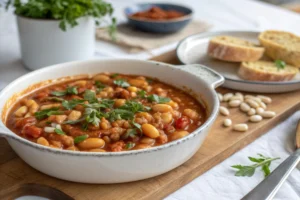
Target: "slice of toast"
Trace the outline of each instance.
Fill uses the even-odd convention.
[[[299,72],[299,69],[295,67],[288,65],[287,65],[282,69],[281,67],[280,69],[276,66],[275,62],[263,61],[256,61],[254,62],[242,62],[240,67],[238,73],[240,77],[247,80],[260,81],[287,81],[293,79],[295,75]]]
[[[263,55],[264,51],[264,48],[256,45],[255,44],[245,40],[229,36],[218,36],[211,39],[207,50],[208,55],[214,58],[225,61],[234,62],[252,61],[256,61],[260,59]]]
[[[280,31],[269,30],[269,31],[262,32],[259,36],[259,40],[261,44],[261,45],[265,47],[265,53],[270,57],[275,60],[278,59],[285,61],[287,63],[300,68],[300,37],[288,32]]]

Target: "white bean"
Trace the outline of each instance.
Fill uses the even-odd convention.
[[[261,116],[264,118],[272,118],[277,114],[275,112],[271,111],[263,111],[265,112],[261,113]]]
[[[229,101],[232,96],[233,98],[233,94],[231,93],[225,93],[227,94],[223,95],[223,101],[225,101],[225,102]]]
[[[265,103],[261,101],[262,102],[258,102],[258,103],[261,108],[266,109],[267,107]]]
[[[253,115],[250,117],[250,121],[253,122],[258,122],[262,120],[262,116],[258,115]]]
[[[234,96],[230,98],[230,101],[237,100],[243,101],[244,100],[242,96]]]
[[[223,121],[223,125],[226,127],[230,127],[232,124],[232,123],[231,119],[227,118]]]
[[[217,93],[218,98],[221,103],[223,100],[223,95],[221,93]]]
[[[257,97],[261,99],[261,101],[267,104],[270,104],[272,101],[273,100],[269,97],[261,95],[257,95]]]
[[[254,108],[251,108],[247,113],[249,116],[257,114],[256,113],[256,112]]]
[[[44,132],[48,133],[52,133],[56,130],[55,129],[54,127],[45,127],[44,130]]]
[[[248,112],[251,108],[248,104],[243,102],[242,104],[241,102],[240,109],[244,112]]]
[[[252,99],[247,99],[246,102],[247,103],[253,108],[255,108],[259,107],[259,104],[255,101]]]
[[[232,107],[236,107],[240,106],[241,102],[241,100],[232,100],[229,102],[229,106]]]
[[[265,108],[260,107],[256,108],[256,113],[260,115],[262,113],[266,110],[263,109]]]
[[[240,97],[243,102],[244,100],[244,95],[242,93],[238,92],[234,94],[236,95],[234,96],[236,96]]]
[[[229,111],[226,107],[220,106],[219,110],[222,115],[227,116],[231,113]]]
[[[245,95],[244,98],[246,99],[250,99],[256,96],[251,95]]]
[[[246,124],[237,124],[233,126],[233,130],[241,132],[244,132],[248,130],[248,125]]]

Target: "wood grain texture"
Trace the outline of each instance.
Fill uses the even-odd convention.
[[[142,200],[148,200],[161,199],[180,188],[211,168],[230,156],[265,133],[300,108],[300,92],[268,95],[274,100],[267,108],[276,112],[278,114],[274,118],[257,123],[249,123],[249,131],[244,133],[231,131],[231,128],[223,128],[222,123],[225,117],[219,115],[203,145],[193,157],[185,163],[177,168],[165,174],[149,179],[129,183],[105,185],[97,184],[83,184],[64,181],[45,175],[30,167],[15,155],[4,139],[0,139],[0,199],[12,199],[12,189],[24,188],[23,184],[31,183],[42,184],[50,186],[60,190],[75,199],[84,200],[100,199],[103,200],[120,199],[133,200],[137,199]],[[230,110],[230,117],[234,123],[240,123],[247,122],[248,117],[236,108]],[[170,52],[154,59],[159,61],[177,63],[174,52]],[[221,87],[218,91],[224,93],[230,91]],[[21,194],[25,194],[24,191],[23,189]],[[46,193],[41,195],[47,196]]]

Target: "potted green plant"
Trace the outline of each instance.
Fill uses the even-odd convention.
[[[14,11],[17,16],[17,20],[22,58],[24,65],[29,69],[33,70],[50,65],[75,60],[83,60],[92,57],[94,53],[95,33],[94,23],[98,24],[104,17],[108,16],[111,20],[111,24],[109,27],[110,34],[114,32],[116,20],[112,17],[113,9],[111,4],[101,0],[30,0],[23,2],[20,0],[9,0],[6,4],[7,10],[11,5],[15,9]]]

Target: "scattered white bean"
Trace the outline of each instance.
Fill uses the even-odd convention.
[[[233,93],[225,93],[227,94],[223,95],[223,101],[227,102],[227,101],[231,100],[229,99],[233,97]]]
[[[245,99],[249,99],[250,97],[250,99],[256,96],[250,95],[245,95],[244,97]]]
[[[265,112],[261,113],[261,116],[264,118],[272,118],[277,114],[275,112],[271,111],[263,111]]]
[[[247,113],[249,116],[257,114],[256,113],[256,112],[254,108],[251,108]]]
[[[232,120],[228,118],[227,118],[223,121],[223,125],[226,127],[230,127],[232,124]]]
[[[236,107],[240,106],[241,102],[241,100],[232,100],[229,102],[229,106],[232,107]]]
[[[55,129],[54,127],[45,127],[44,130],[44,132],[48,133],[52,133],[56,130]]]
[[[244,103],[241,103],[240,108],[243,112],[248,112],[249,111],[251,107],[246,103],[242,102]]]
[[[261,99],[261,101],[267,104],[270,104],[272,101],[273,100],[269,97],[261,95],[257,95],[257,97]]]
[[[243,97],[241,96],[234,96],[230,98],[230,101],[236,100],[240,100],[241,102],[244,101]]]
[[[238,92],[237,93],[236,91],[235,96],[239,96],[244,97],[244,95],[242,93]]]
[[[248,130],[248,125],[246,124],[237,124],[233,126],[233,130],[237,131],[244,132]]]
[[[260,115],[262,113],[266,110],[263,109],[265,108],[260,107],[256,108],[256,113]]]
[[[247,99],[246,102],[247,103],[253,108],[255,108],[259,107],[259,104],[255,101],[252,99]]]
[[[217,93],[218,98],[221,103],[223,100],[223,95],[221,93]]]
[[[253,115],[250,117],[250,121],[253,122],[258,122],[262,120],[262,116],[258,115]]]
[[[227,116],[231,113],[229,111],[226,107],[220,106],[219,110],[222,115]]]
[[[265,103],[261,101],[262,102],[258,102],[258,103],[261,108],[266,109],[267,107]]]

